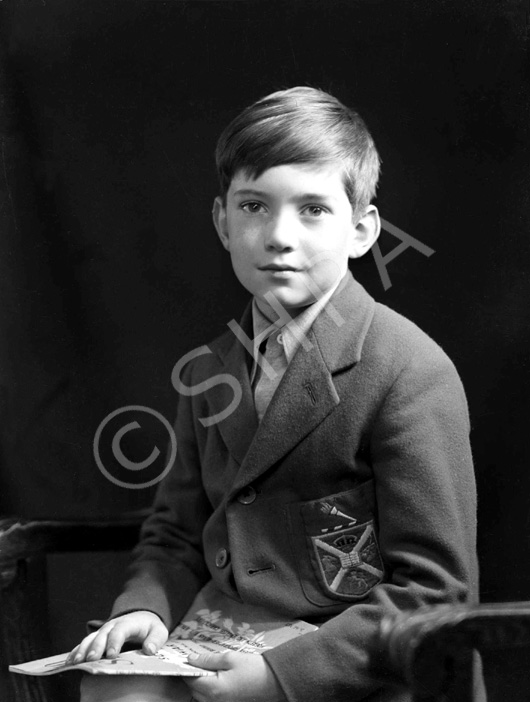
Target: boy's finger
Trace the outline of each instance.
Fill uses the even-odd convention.
[[[143,643],[143,650],[148,654],[154,655],[166,642],[168,637],[168,631],[165,625],[160,621],[153,624],[150,628],[148,634]]]
[[[69,662],[74,663],[78,663],[84,661],[87,652],[98,632],[94,632],[83,639],[79,645],[71,652],[69,658]]]
[[[105,650],[108,636],[107,631],[101,631],[96,634],[96,636],[92,642],[88,647],[88,650],[86,654],[85,659],[90,662],[91,661],[99,660],[102,656]]]
[[[71,652],[68,655],[64,663],[68,665],[72,663],[79,649],[79,645],[77,645],[77,646],[73,648]]]
[[[135,626],[133,631],[130,626],[116,624],[108,634],[106,642],[106,654],[108,658],[115,658],[120,652],[125,641],[138,633]]]
[[[99,660],[104,654],[107,647],[108,636],[112,633],[115,627],[115,623],[112,619],[104,625],[93,635],[94,637],[90,643],[90,636],[85,639],[82,643],[82,647],[88,641],[88,645],[84,647],[86,652],[85,656],[85,660],[89,661]]]
[[[227,670],[231,668],[231,653],[211,653],[197,654],[193,653],[188,656],[187,663],[196,667],[214,671],[223,670]]]

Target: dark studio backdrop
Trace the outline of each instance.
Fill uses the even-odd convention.
[[[530,287],[528,141],[527,5],[522,1],[329,0],[325,2],[4,0],[0,4],[1,60],[0,279],[1,291],[1,514],[51,518],[109,517],[150,504],[154,488],[126,489],[101,474],[92,452],[97,427],[113,410],[130,405],[148,406],[172,422],[176,397],[170,373],[181,356],[224,330],[229,319],[238,318],[246,300],[211,224],[210,213],[217,186],[212,154],[219,131],[244,105],[273,90],[302,83],[324,88],[359,110],[371,129],[384,163],[377,203],[383,218],[436,252],[428,257],[411,247],[387,265],[391,286],[384,286],[372,253],[351,268],[373,296],[414,320],[441,344],[456,363],[469,396],[480,505],[479,551],[482,569],[482,595],[485,600],[530,599],[529,489],[529,313]],[[79,557],[52,558],[50,607],[58,650],[72,646],[83,633],[85,618],[105,613],[121,579],[122,561],[107,556]],[[168,438],[157,418],[136,413],[142,429],[129,432],[122,443],[127,456],[140,462]],[[386,230],[380,240],[383,255],[401,242]]]

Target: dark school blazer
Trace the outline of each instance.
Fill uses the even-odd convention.
[[[249,380],[249,355],[231,330],[201,350],[184,368],[176,424],[178,443],[176,465],[160,485],[152,516],[146,520],[128,583],[113,607],[112,616],[134,609],[154,610],[171,629],[185,612],[199,588],[211,577],[224,592],[239,600],[272,608],[282,615],[325,623],[319,629],[264,653],[290,702],[376,700],[408,700],[408,694],[393,687],[394,678],[379,647],[380,623],[385,615],[438,603],[462,602],[474,598],[477,590],[475,544],[476,506],[466,398],[454,366],[437,344],[411,322],[372,299],[350,274],[308,332],[306,344],[297,351],[258,427]],[[240,325],[251,336],[250,306]]]

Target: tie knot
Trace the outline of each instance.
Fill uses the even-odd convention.
[[[280,358],[284,358],[285,354],[283,343],[283,333],[279,330],[272,333],[266,340],[265,352],[264,354],[266,359],[274,366],[274,361]]]

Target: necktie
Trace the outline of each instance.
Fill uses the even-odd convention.
[[[260,422],[287,367],[287,361],[283,345],[283,338],[281,332],[277,331],[268,337],[260,346],[260,351],[273,369],[273,373],[268,374],[263,368],[259,366],[259,360],[254,386],[254,396],[256,412]],[[266,347],[262,351],[262,346]]]

